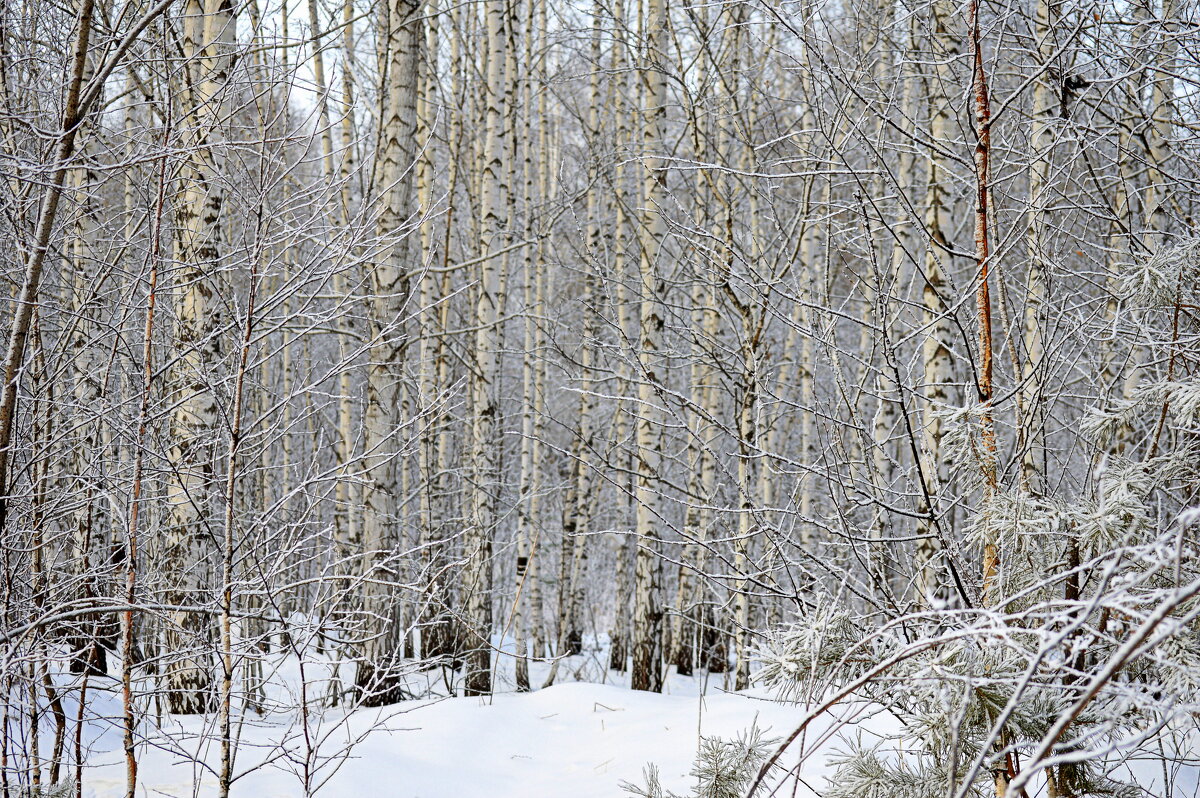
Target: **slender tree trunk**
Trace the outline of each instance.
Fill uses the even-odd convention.
[[[877,323],[880,333],[881,361],[877,375],[876,390],[879,397],[877,411],[873,421],[873,477],[882,495],[894,495],[897,469],[904,460],[898,443],[901,401],[901,388],[895,376],[899,366],[893,329],[898,328],[903,306],[899,301],[905,286],[910,284],[915,254],[913,228],[910,209],[904,201],[897,201],[891,214],[889,227],[892,237],[884,274],[879,275],[880,288],[876,293]],[[915,87],[917,82],[912,72],[910,55],[913,48],[913,30],[917,20],[913,18],[907,22],[905,43],[891,64],[899,85],[899,104],[902,114],[902,130],[910,133],[916,109]],[[876,550],[879,560],[879,573],[887,589],[896,595],[903,593],[903,569],[897,561],[898,545],[880,542]],[[896,169],[896,191],[902,197],[911,196],[916,186],[915,155],[905,148],[898,154]],[[898,531],[891,513],[880,506],[877,510],[873,531],[877,538],[883,538],[890,532]]]
[[[595,448],[594,413],[595,400],[592,387],[592,375],[595,327],[596,275],[602,260],[599,212],[599,191],[588,192],[583,290],[580,300],[583,324],[579,354],[577,455],[575,462],[574,498],[564,523],[564,542],[570,542],[571,564],[566,609],[566,652],[576,655],[582,651],[584,598],[589,542],[589,506],[592,502],[593,454]],[[593,22],[591,45],[592,68],[590,82],[588,121],[588,138],[591,143],[592,157],[588,165],[589,185],[598,186],[599,129],[601,32],[602,6],[597,2],[592,9]]]
[[[643,211],[640,265],[640,328],[638,406],[636,429],[637,471],[635,492],[637,549],[631,686],[635,689],[661,692],[663,684],[661,562],[658,547],[661,538],[659,505],[662,459],[661,390],[664,377],[662,353],[666,286],[660,261],[665,258],[666,234],[665,214],[667,161],[661,155],[667,145],[664,126],[666,115],[667,11],[663,0],[648,0],[644,25],[647,48],[639,73],[641,82],[643,138]]]
[[[925,391],[924,446],[922,519],[918,524],[915,568],[918,597],[925,603],[933,602],[939,591],[938,568],[939,544],[935,519],[938,512],[938,498],[948,482],[950,469],[942,452],[943,422],[938,413],[950,405],[953,380],[953,366],[948,345],[951,334],[950,309],[945,300],[947,290],[945,271],[949,256],[946,235],[951,226],[948,190],[951,180],[943,149],[950,136],[953,122],[950,91],[954,85],[950,65],[959,52],[959,40],[948,32],[948,21],[952,11],[943,0],[938,0],[932,7],[933,42],[938,53],[929,87],[930,112],[929,135],[935,147],[931,148],[926,189],[925,222],[927,239],[924,259],[923,316],[924,337],[922,346],[923,382]]]
[[[629,287],[637,277],[630,265],[631,225],[628,211],[630,204],[627,169],[625,163],[631,142],[629,123],[631,111],[627,98],[629,64],[624,0],[616,0],[613,4],[614,24],[612,56],[612,66],[616,79],[616,146],[619,152],[613,174],[615,221],[613,272],[616,282],[615,313],[619,343],[623,351],[629,351],[637,337],[633,319],[634,300]],[[619,466],[628,473],[618,475],[622,516],[618,521],[614,552],[616,560],[617,593],[615,599],[613,627],[610,633],[610,667],[624,672],[628,666],[631,633],[630,600],[632,590],[631,567],[637,540],[630,533],[634,524],[635,500],[629,456],[631,422],[636,425],[635,408],[629,397],[632,390],[632,375],[629,360],[621,356],[616,366],[619,396],[614,440]]]
[[[258,261],[253,259],[251,265],[242,337],[234,379],[233,405],[230,413],[231,427],[226,458],[227,462],[224,501],[222,568],[222,590],[220,608],[221,661],[222,681],[220,695],[219,718],[221,749],[221,759],[218,773],[220,798],[228,798],[233,778],[234,750],[235,741],[232,728],[234,665],[233,642],[233,615],[235,608],[234,566],[235,516],[234,512],[238,457],[242,436],[242,416],[246,374],[254,327],[255,302],[258,277]],[[263,233],[261,215],[259,221],[259,235]]]
[[[499,479],[498,412],[498,383],[500,376],[500,350],[498,344],[502,297],[501,258],[491,254],[502,247],[508,189],[503,161],[506,41],[505,30],[505,4],[497,0],[488,0],[484,6],[487,45],[485,113],[481,202],[480,273],[476,305],[476,324],[470,445],[471,480],[468,534],[465,538],[467,565],[463,578],[467,642],[464,689],[467,694],[486,694],[491,691],[492,561],[492,538],[496,524],[495,511]]]
[[[1043,384],[1044,354],[1043,332],[1047,299],[1046,274],[1050,259],[1050,223],[1048,210],[1054,148],[1053,122],[1061,100],[1052,84],[1056,45],[1054,34],[1060,10],[1060,0],[1038,0],[1035,11],[1034,30],[1041,71],[1034,84],[1032,96],[1032,126],[1030,138],[1029,193],[1026,245],[1028,260],[1027,292],[1024,313],[1025,362],[1022,377],[1026,427],[1021,431],[1023,483],[1030,489],[1039,489],[1038,479],[1041,473],[1045,431]]]
[[[985,486],[985,514],[991,510],[986,505],[993,497],[998,485],[998,454],[992,414],[993,378],[992,312],[990,294],[989,273],[991,269],[989,239],[989,162],[991,150],[991,111],[988,83],[984,65],[979,18],[979,0],[971,0],[969,15],[973,68],[973,85],[976,143],[974,155],[975,177],[975,223],[974,232],[977,279],[978,372],[977,387],[980,410],[981,465]],[[983,596],[985,605],[990,603],[1001,560],[998,541],[989,535],[984,542],[983,577]]]
[[[364,416],[364,464],[363,511],[364,575],[371,579],[364,591],[363,605],[372,618],[357,669],[355,686],[363,703],[374,706],[391,704],[404,697],[398,667],[405,639],[401,598],[385,583],[393,572],[392,550],[400,542],[396,526],[401,516],[400,469],[402,443],[399,436],[404,423],[402,402],[409,305],[410,240],[413,191],[413,166],[416,160],[416,93],[421,44],[420,3],[416,0],[388,0],[386,7],[386,59],[385,106],[377,174],[380,181],[379,252],[369,280],[373,295],[370,308],[371,344],[367,380],[367,404]]]
[[[54,168],[50,174],[39,205],[33,240],[27,250],[25,269],[5,352],[3,393],[0,397],[0,532],[7,533],[7,518],[12,487],[9,474],[20,374],[46,257],[49,251],[59,207],[82,119],[88,108],[87,100],[81,96],[87,68],[87,57],[95,7],[94,0],[81,0],[77,21],[77,31],[71,57],[70,72],[57,145],[53,151]]]
[[[102,423],[92,415],[100,402],[103,374],[102,354],[94,342],[97,332],[95,321],[99,274],[90,250],[96,221],[93,193],[99,184],[94,168],[88,166],[74,171],[72,183],[78,206],[74,222],[74,236],[65,265],[68,273],[74,275],[71,297],[71,307],[75,317],[71,345],[75,372],[73,390],[78,440],[74,449],[74,490],[81,499],[74,514],[75,559],[82,599],[92,600],[104,593],[102,570],[108,559],[108,523],[99,500]],[[69,667],[75,674],[89,669],[93,675],[107,675],[106,645],[111,641],[111,635],[105,635],[106,617],[99,615],[79,621],[84,630],[71,643],[75,650]]]
[[[123,745],[126,763],[126,798],[135,798],[138,770],[136,755],[136,713],[134,704],[133,677],[135,648],[134,607],[138,593],[139,540],[142,505],[144,461],[143,442],[148,433],[151,395],[154,374],[153,347],[158,284],[162,216],[164,211],[166,184],[166,158],[160,162],[154,220],[149,232],[150,242],[149,272],[142,346],[142,374],[134,452],[133,470],[124,556],[124,597],[126,606],[121,619],[121,670]]]
[[[1165,170],[1171,156],[1170,142],[1175,118],[1175,105],[1176,57],[1179,46],[1174,22],[1176,0],[1162,0],[1160,12],[1162,39],[1156,44],[1149,108],[1145,115],[1149,122],[1147,126],[1148,154],[1151,167],[1143,199],[1144,229],[1143,242],[1148,252],[1155,253],[1168,239],[1170,228],[1171,178]]]
[[[538,382],[538,359],[544,356],[537,345],[543,311],[539,289],[541,277],[535,270],[536,247],[527,244],[524,250],[524,347],[522,368],[521,435],[516,577],[517,595],[513,622],[516,653],[515,673],[517,690],[530,691],[528,637],[534,622],[530,612],[540,612],[540,606],[533,603],[533,597],[540,596],[536,588],[538,570],[533,560],[538,556],[539,526],[535,512],[540,485],[539,454],[535,415],[537,393],[542,387]],[[534,160],[533,117],[533,66],[539,33],[536,26],[538,0],[529,0],[524,57],[527,71],[520,85],[522,102],[522,136],[523,226],[525,242],[531,242],[535,236],[534,223],[535,186],[540,166]],[[538,159],[545,158],[546,154],[538,149]],[[535,650],[532,655],[539,657],[544,653]]]

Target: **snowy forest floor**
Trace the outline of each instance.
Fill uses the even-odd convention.
[[[659,769],[663,789],[686,793],[694,780],[689,774],[701,736],[734,739],[755,725],[769,738],[787,737],[806,716],[807,707],[773,701],[763,691],[728,692],[723,674],[682,677],[671,672],[662,695],[629,690],[627,675],[601,667],[608,657],[602,641],[594,641],[582,655],[561,660],[553,686],[538,690],[552,667],[547,662],[531,664],[532,693],[500,692],[490,697],[446,697],[442,670],[413,672],[410,687],[428,696],[379,709],[346,710],[324,706],[330,665],[308,651],[303,668],[294,654],[274,658],[275,669],[267,674],[264,713],[246,712],[239,735],[233,795],[263,798],[317,794],[334,798],[609,798],[626,795],[622,782],[643,783],[643,768],[652,761]],[[144,743],[139,754],[139,796],[215,796],[219,747],[215,716],[166,717],[143,724]],[[787,780],[786,795],[820,797],[842,754],[854,745],[897,751],[898,722],[878,707],[849,703],[812,724],[781,761],[785,771],[799,772],[799,781]],[[120,695],[101,683],[89,701],[90,722],[83,794],[102,798],[125,795],[125,766],[119,726]],[[1142,788],[1146,796],[1198,796],[1197,769],[1163,774],[1160,762],[1114,763],[1113,775]],[[502,655],[497,666],[497,689],[512,691],[512,659]]]
[[[408,679],[413,692],[428,696],[378,709],[325,708],[329,664],[307,651],[302,675],[297,656],[275,657],[273,672],[267,673],[265,713],[245,712],[238,745],[233,794],[265,798],[303,795],[310,790],[331,798],[381,796],[400,798],[607,798],[624,795],[621,782],[641,783],[644,766],[653,761],[665,788],[685,792],[700,735],[733,739],[755,725],[770,737],[787,735],[804,716],[804,708],[772,702],[763,692],[728,693],[725,674],[669,675],[662,695],[629,690],[628,674],[602,667],[608,654],[604,641],[590,641],[582,655],[561,659],[553,686],[540,690],[552,667],[547,661],[530,664],[532,693],[514,692],[512,657],[497,658],[497,694],[490,697],[447,697],[444,670],[415,671]],[[167,716],[144,723],[145,744],[139,754],[139,796],[215,796],[219,747],[215,716]],[[84,773],[84,794],[104,798],[125,795],[125,764],[119,725],[120,699],[116,690],[102,682],[90,688],[87,766]],[[819,790],[823,768],[810,759],[804,775]],[[296,710],[308,698],[308,711]]]

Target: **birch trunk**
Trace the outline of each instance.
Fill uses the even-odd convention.
[[[926,244],[924,261],[922,366],[925,404],[923,441],[924,445],[922,519],[918,524],[915,568],[918,598],[928,605],[935,600],[939,592],[937,559],[940,551],[936,520],[939,511],[938,500],[949,479],[949,466],[942,452],[943,423],[939,413],[950,405],[953,380],[952,360],[948,345],[951,335],[950,309],[945,300],[947,289],[945,273],[949,256],[946,236],[951,227],[948,187],[953,181],[942,148],[950,138],[954,121],[951,103],[953,76],[950,66],[960,52],[959,40],[948,32],[949,18],[953,11],[944,0],[937,0],[932,7],[933,42],[938,52],[930,82],[930,109],[929,136],[935,147],[930,150],[925,209]]]
[[[626,21],[624,0],[614,0],[614,37],[612,66],[616,79],[616,144],[619,154],[613,172],[615,219],[613,270],[616,282],[616,306],[617,331],[622,348],[628,348],[637,337],[633,319],[633,299],[629,286],[636,277],[628,261],[631,240],[628,175],[624,164],[631,141],[629,126],[630,108],[627,99],[629,63],[628,45],[625,39]],[[610,666],[623,672],[628,668],[631,636],[631,603],[632,587],[631,568],[636,542],[631,534],[635,512],[634,488],[629,475],[619,477],[622,517],[618,520],[614,551],[616,562],[617,593],[615,597],[613,627],[610,633]],[[629,400],[632,387],[632,375],[628,359],[622,356],[615,367],[620,395],[614,435],[616,449],[624,458],[620,465],[633,472],[628,457],[631,421],[635,422],[634,405]]]
[[[593,453],[596,444],[593,418],[595,401],[591,382],[592,376],[595,329],[596,275],[602,257],[600,244],[599,191],[590,191],[587,200],[586,245],[583,292],[579,300],[583,316],[583,329],[578,358],[579,366],[578,393],[578,453],[575,463],[575,477],[574,501],[564,524],[564,539],[571,542],[571,569],[565,622],[568,630],[566,637],[567,652],[578,655],[582,650],[583,624],[582,616],[589,542],[589,507],[592,501]],[[599,90],[602,6],[597,2],[592,9],[593,21],[591,44],[592,67],[589,96],[588,133],[592,154],[588,167],[590,184],[597,187],[599,178],[597,162],[600,132],[599,116],[600,94]]]
[[[175,298],[176,321],[175,338],[182,351],[175,370],[176,403],[171,418],[171,451],[172,475],[167,485],[168,521],[164,568],[170,582],[168,604],[193,606],[207,603],[212,586],[213,544],[206,523],[217,514],[215,502],[217,493],[216,464],[220,417],[215,384],[224,351],[225,318],[220,301],[223,187],[217,176],[215,145],[223,109],[233,32],[231,8],[219,0],[189,0],[185,8],[183,48],[188,80],[180,131],[190,150],[182,166],[175,221],[174,260],[178,265]],[[179,656],[166,664],[168,708],[177,715],[203,713],[215,709],[211,653],[214,629],[211,618],[202,613],[176,609],[165,627],[165,649]]]
[[[707,390],[709,346],[714,342],[704,339],[704,306],[708,278],[706,258],[697,250],[695,272],[692,276],[691,300],[693,344],[689,387],[691,406],[688,410],[688,503],[686,509],[675,606],[671,628],[671,661],[680,675],[691,675],[697,658],[700,617],[699,584],[692,576],[705,573],[697,568],[703,556],[701,549],[704,532],[701,526],[702,508],[712,500],[701,496],[701,475],[710,453],[702,438],[710,420],[704,399]],[[696,58],[696,88],[692,95],[689,130],[696,162],[702,164],[708,161],[707,145],[708,141],[707,109],[702,101],[707,94],[709,77],[709,48],[703,47]],[[696,228],[703,230],[709,226],[708,209],[712,199],[707,187],[713,178],[707,169],[697,169],[695,174]],[[696,23],[700,37],[709,36],[708,11],[702,7],[696,10]]]
[[[386,77],[378,172],[381,207],[378,225],[380,248],[370,276],[370,360],[367,376],[367,403],[364,415],[364,458],[363,512],[364,574],[370,580],[364,590],[363,605],[370,619],[356,672],[355,687],[363,704],[377,706],[393,703],[403,697],[397,660],[403,655],[404,633],[400,598],[384,582],[396,576],[390,564],[398,539],[396,525],[401,513],[400,479],[401,443],[398,433],[405,421],[402,412],[404,367],[407,345],[406,315],[410,312],[408,278],[413,190],[412,169],[416,159],[415,107],[421,42],[420,3],[415,0],[388,0],[386,7]]]
[[[438,490],[441,476],[436,472],[437,419],[440,415],[436,357],[437,339],[446,333],[438,328],[438,281],[434,266],[436,262],[435,219],[433,212],[433,178],[432,145],[438,65],[438,11],[436,2],[430,2],[426,8],[425,38],[426,42],[417,107],[418,141],[421,151],[418,166],[418,210],[421,220],[420,236],[421,270],[417,315],[419,342],[418,362],[417,411],[420,418],[417,449],[418,491],[418,530],[422,569],[421,583],[429,583],[421,615],[421,657],[428,657],[430,638],[436,638],[437,606],[440,602],[436,585],[443,547],[438,535]]]
[[[1148,154],[1151,167],[1143,199],[1143,207],[1145,231],[1143,241],[1148,252],[1155,253],[1168,239],[1170,227],[1171,179],[1165,170],[1171,155],[1170,141],[1175,117],[1175,105],[1176,57],[1179,46],[1173,19],[1177,0],[1161,0],[1160,19],[1162,37],[1155,50],[1152,87],[1150,93],[1150,105],[1146,115],[1149,122],[1147,126]]]
[[[895,441],[900,431],[901,388],[896,377],[899,370],[899,360],[893,329],[901,329],[898,322],[902,316],[899,298],[910,283],[915,255],[913,227],[910,211],[905,202],[898,201],[890,219],[890,230],[894,236],[886,263],[886,273],[880,277],[881,287],[877,301],[882,357],[876,384],[879,401],[873,424],[873,476],[882,495],[894,494],[897,468],[903,460],[902,449]],[[910,51],[914,49],[913,30],[916,21],[914,17],[907,24],[905,47],[900,49],[892,66],[900,86],[901,131],[910,132],[916,109],[915,80],[910,63]],[[879,572],[886,588],[896,596],[903,592],[902,569],[896,559],[898,546],[883,541],[877,548],[880,563]],[[898,153],[896,170],[896,191],[901,196],[912,195],[916,188],[915,155],[907,148]],[[891,514],[882,508],[877,509],[874,532],[878,539],[895,530]],[[897,308],[892,307],[892,296],[897,295]]]
[[[661,396],[664,364],[662,354],[666,287],[660,262],[665,256],[666,237],[665,212],[667,163],[662,154],[665,148],[667,34],[667,14],[664,0],[648,0],[644,25],[646,49],[640,71],[642,105],[643,218],[640,263],[640,329],[638,403],[636,427],[636,532],[638,543],[635,574],[635,597],[631,684],[634,689],[661,692],[663,684],[662,659],[662,625],[660,539],[659,478],[662,465]]]
[[[498,484],[498,381],[500,377],[500,350],[498,342],[502,295],[501,259],[493,254],[502,247],[507,203],[506,170],[503,163],[506,41],[504,2],[488,0],[484,7],[487,46],[484,138],[482,164],[480,252],[482,259],[477,287],[473,374],[471,383],[472,399],[469,449],[471,472],[469,517],[464,541],[467,566],[462,577],[465,602],[466,645],[464,690],[468,695],[488,694],[491,689],[492,551]]]
[[[74,275],[70,304],[74,317],[71,345],[75,372],[73,390],[78,439],[74,451],[74,490],[80,499],[73,518],[75,555],[74,561],[81,587],[81,599],[92,600],[105,591],[97,567],[105,565],[108,559],[108,523],[98,494],[102,489],[100,467],[103,420],[97,417],[102,396],[103,354],[96,345],[99,278],[96,262],[90,250],[96,222],[93,193],[99,183],[94,168],[87,166],[74,171],[71,181],[77,204],[73,235],[65,265],[67,273]],[[70,642],[74,650],[69,669],[75,673],[108,674],[106,649],[110,642],[102,629],[103,616],[80,620],[84,629]]]
[[[540,449],[535,415],[540,390],[538,360],[542,356],[538,340],[542,314],[541,275],[534,260],[538,249],[528,243],[535,238],[534,221],[535,187],[541,165],[534,162],[533,99],[533,66],[540,33],[537,27],[539,0],[529,0],[524,57],[527,70],[521,83],[522,127],[523,228],[526,245],[524,252],[524,348],[522,366],[521,432],[516,578],[517,595],[514,606],[515,647],[516,651],[515,678],[518,691],[530,691],[528,639],[537,620],[532,615],[540,612],[540,592],[537,588],[538,572],[535,561],[539,542],[538,495],[540,491]],[[545,159],[546,153],[538,148],[538,160]],[[535,647],[533,657],[543,656]]]
[[[1028,219],[1026,242],[1028,261],[1027,292],[1024,313],[1024,339],[1026,358],[1022,375],[1026,428],[1023,432],[1022,479],[1029,489],[1039,489],[1038,480],[1043,468],[1044,427],[1043,364],[1044,351],[1043,334],[1046,303],[1046,271],[1049,263],[1048,208],[1054,145],[1053,121],[1061,100],[1053,85],[1055,41],[1054,33],[1060,12],[1060,0],[1038,0],[1035,11],[1034,27],[1041,72],[1034,84],[1030,147]]]
[[[362,502],[360,485],[356,472],[358,467],[355,445],[353,369],[348,336],[344,335],[337,340],[341,371],[338,380],[337,425],[339,458],[341,465],[336,488],[336,497],[339,509],[335,521],[341,558],[348,563],[350,557],[359,555],[362,547],[360,516]],[[349,228],[353,214],[350,180],[354,164],[354,87],[350,65],[354,60],[354,0],[345,0],[342,11],[342,86],[341,155],[338,171],[341,224]],[[351,282],[343,269],[334,275],[334,292],[340,299],[353,301]],[[330,130],[328,99],[322,105],[324,130]],[[346,313],[343,324],[353,329],[351,320],[357,313]],[[326,92],[321,80],[318,91]]]

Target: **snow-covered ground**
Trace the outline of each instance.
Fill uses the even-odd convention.
[[[599,668],[599,651],[561,662],[555,685],[526,694],[507,692],[484,698],[435,698],[405,702],[382,709],[322,709],[316,699],[307,715],[293,710],[246,715],[240,734],[233,794],[259,798],[305,795],[305,786],[331,798],[608,798],[624,795],[623,781],[641,782],[643,768],[649,761],[658,766],[663,787],[685,792],[700,735],[734,738],[756,724],[769,737],[787,736],[804,716],[805,709],[769,701],[763,693],[726,693],[721,675],[670,676],[663,695],[628,690],[627,675]],[[216,794],[215,766],[219,753],[213,718],[164,718],[162,732],[149,731],[139,757],[139,796],[203,796]],[[99,691],[91,706],[99,712],[93,725],[84,794],[104,798],[125,794],[125,765],[116,720],[120,706],[115,694]],[[280,662],[271,683],[281,707],[300,683],[298,662]],[[802,778],[816,790],[796,795],[818,795],[825,771],[822,756],[807,757]],[[305,667],[310,697],[322,694],[322,669],[313,663]],[[536,663],[531,671],[535,685],[545,679],[550,666]],[[813,742],[830,723],[816,724],[806,737]],[[436,686],[439,675],[435,670],[417,678]],[[502,685],[509,675],[502,664],[499,675]],[[825,749],[837,749],[835,740],[824,740]],[[787,765],[795,765],[798,756],[789,753]]]
[[[723,676],[669,677],[664,694],[629,691],[626,675],[602,668],[603,652],[594,648],[587,654],[560,662],[555,685],[529,693],[502,692],[490,697],[435,697],[404,702],[382,709],[347,710],[322,707],[328,666],[316,659],[301,666],[294,657],[280,658],[268,678],[268,704],[278,708],[261,715],[247,713],[240,727],[233,794],[250,798],[318,795],[345,798],[618,798],[624,781],[641,783],[643,767],[653,761],[665,789],[686,793],[692,780],[689,774],[701,735],[733,739],[755,725],[770,737],[787,737],[807,715],[807,708],[775,702],[759,691],[733,694],[723,689]],[[139,754],[139,796],[215,796],[219,751],[214,718],[163,718],[161,728],[147,721]],[[849,741],[869,747],[900,731],[894,719],[879,708],[850,703],[811,724],[781,760],[783,767],[799,773],[799,783],[788,782],[785,794],[809,798],[820,796],[839,753],[849,749]],[[125,767],[118,721],[121,706],[115,692],[99,686],[92,694],[84,794],[101,798],[125,795]],[[1164,775],[1159,761],[1119,766],[1111,775],[1141,787],[1147,796],[1198,796],[1196,769]],[[436,670],[413,674],[412,687],[425,693],[438,688],[442,674]],[[512,666],[500,659],[497,682],[502,689],[510,682]],[[550,666],[539,662],[531,670],[534,685],[544,682]],[[300,684],[311,701],[307,712],[297,710]],[[1164,790],[1164,776],[1174,784]]]
[[[732,737],[754,723],[782,732],[798,714],[795,710],[737,695],[686,696],[639,693],[611,685],[567,683],[525,695],[497,695],[493,699],[461,698],[398,705],[383,713],[360,711],[335,730],[325,721],[324,757],[334,756],[345,743],[362,736],[343,761],[325,761],[315,775],[314,784],[324,782],[320,795],[342,798],[381,796],[436,798],[513,798],[544,797],[605,798],[621,794],[620,781],[640,779],[642,767],[650,759],[660,766],[664,786],[684,790],[699,733]],[[235,793],[258,797],[303,795],[304,742],[295,729],[264,726],[244,732],[238,770],[254,769],[237,783]],[[146,795],[213,795],[216,783],[210,773],[195,789],[196,768],[171,751],[157,750],[142,756],[141,777]],[[88,788],[97,796],[124,795],[124,766],[114,751],[112,764],[90,769]],[[263,760],[278,756],[277,742],[286,735],[291,756],[261,766]],[[217,753],[214,747],[208,753],[212,762]]]

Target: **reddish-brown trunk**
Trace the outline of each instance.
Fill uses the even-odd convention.
[[[972,0],[970,7],[970,33],[973,56],[973,76],[974,110],[977,138],[974,157],[976,184],[975,230],[975,256],[978,273],[977,301],[979,360],[977,382],[978,397],[981,407],[982,469],[989,498],[997,486],[997,451],[991,406],[993,398],[992,329],[989,284],[990,261],[988,219],[990,136],[990,102],[982,51],[979,18],[979,0]],[[995,540],[989,539],[985,543],[983,570],[983,602],[988,604],[1001,561]]]

